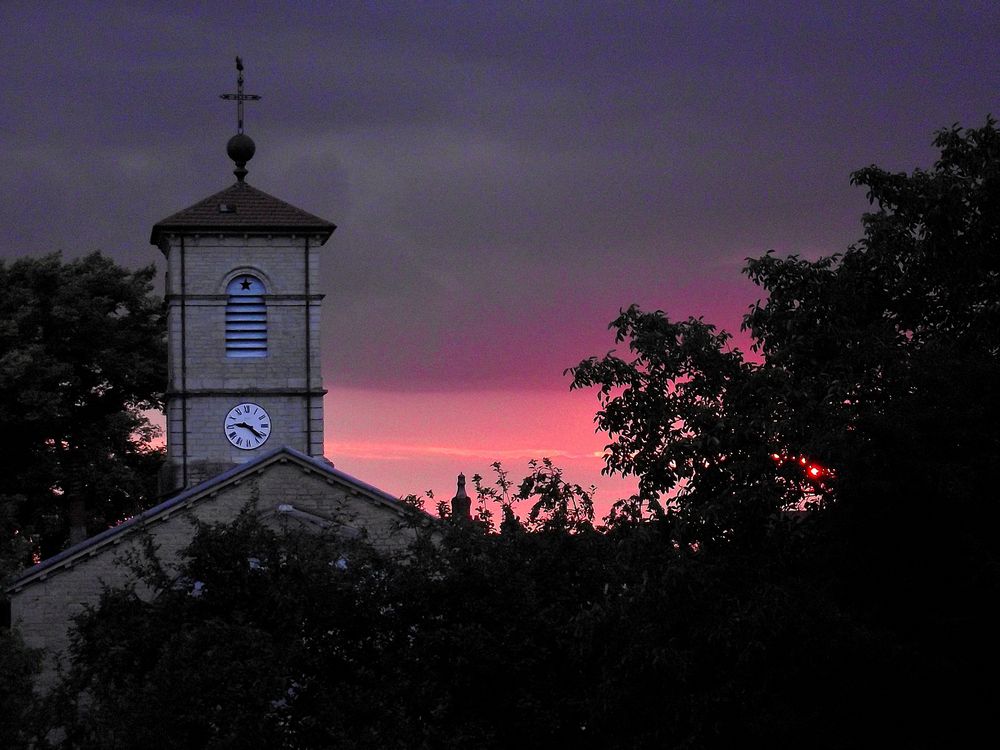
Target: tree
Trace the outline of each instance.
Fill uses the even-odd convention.
[[[594,487],[585,490],[580,485],[568,482],[563,477],[563,471],[548,458],[537,460],[533,459],[528,462],[529,473],[516,487],[499,461],[491,464],[495,475],[494,486],[489,485],[478,473],[472,479],[476,497],[475,517],[484,530],[491,532],[495,530],[493,505],[499,510],[501,519],[499,530],[503,533],[516,533],[526,530],[552,530],[578,532],[593,530],[594,511],[593,502]],[[521,505],[528,505],[523,522],[518,518],[515,508]]]
[[[641,502],[654,509],[667,496],[678,510],[698,510],[703,521],[718,515],[722,503],[726,527],[747,504],[761,507],[764,516],[808,498],[836,498],[841,506],[877,485],[886,496],[927,496],[962,488],[952,501],[961,504],[987,495],[1000,459],[1000,437],[995,430],[1000,402],[995,384],[1000,364],[1000,136],[991,118],[982,129],[941,131],[934,140],[942,155],[932,170],[893,175],[873,166],[853,173],[852,183],[865,186],[876,210],[863,218],[865,237],[845,252],[813,261],[770,254],[748,261],[745,272],[767,295],[747,313],[743,322],[764,362],[751,363],[729,345],[729,336],[698,319],[674,323],[662,313],[630,308],[611,324],[618,343],[626,341],[633,356],[629,361],[614,355],[586,360],[571,370],[574,388],[597,386],[602,405],[595,422],[611,437],[604,471],[638,476]],[[803,457],[816,462],[818,476],[802,477],[781,464]]]
[[[773,373],[746,361],[740,352],[729,347],[729,335],[696,318],[674,323],[661,312],[645,313],[633,305],[612,322],[617,344],[626,340],[633,357],[626,361],[613,353],[584,361],[572,370],[574,388],[598,386],[601,406],[594,421],[614,440],[607,446],[605,472],[638,476],[638,496],[617,503],[614,516],[621,519],[640,518],[644,511],[663,519],[665,498],[669,498],[670,517],[678,521],[678,542],[705,544],[731,541],[734,529],[747,533],[758,531],[775,512],[800,500],[806,490],[803,482],[774,470],[773,452],[785,448],[775,427]]]
[[[37,731],[36,722],[40,719],[35,715],[32,680],[40,669],[41,655],[39,651],[27,648],[17,632],[0,628],[0,746],[12,750],[33,747],[32,738]]]
[[[632,357],[590,358],[571,370],[574,388],[598,386],[601,408],[595,421],[610,437],[605,471],[638,476],[640,493],[632,504],[657,516],[664,501],[674,543],[695,543],[702,552],[728,556],[750,544],[772,555],[788,553],[788,510],[814,504],[822,511],[792,525],[801,539],[794,557],[815,588],[830,591],[830,603],[901,655],[899,680],[889,682],[894,705],[936,720],[935,731],[962,732],[958,716],[973,717],[990,710],[970,679],[975,670],[1000,664],[1000,651],[986,624],[1000,584],[995,481],[1000,463],[1000,251],[1000,133],[991,117],[982,128],[941,130],[933,140],[941,155],[932,169],[897,175],[872,166],[853,173],[852,183],[866,187],[874,210],[863,217],[864,238],[843,253],[814,260],[768,254],[748,261],[745,272],[766,295],[750,309],[743,323],[763,361],[749,362],[728,346],[728,337],[700,320],[673,322],[663,313],[628,308],[612,325],[618,342],[627,341]]]
[[[370,548],[303,533],[284,533],[265,527],[249,509],[228,524],[198,527],[178,577],[166,573],[149,547],[145,556],[132,559],[151,595],[138,596],[133,589],[107,591],[98,608],[80,619],[72,648],[73,664],[55,698],[60,725],[67,729],[67,747],[283,747],[289,737],[310,736],[310,710],[292,711],[311,700],[314,679],[325,680],[325,667],[337,670],[329,678],[336,683],[366,663],[347,664],[337,656],[359,657],[375,645],[368,642],[372,613],[382,601],[379,583],[383,560]],[[358,600],[362,583],[369,582],[368,601]]]
[[[403,559],[387,558],[363,543],[267,527],[250,508],[231,523],[199,527],[176,576],[165,575],[153,558],[137,559],[148,595],[131,590],[107,591],[98,606],[79,617],[64,681],[54,696],[65,747],[491,748],[573,746],[610,748],[727,746],[740,742],[841,747],[884,708],[877,691],[900,666],[897,654],[854,622],[780,559],[697,553],[673,546],[658,524],[624,526],[605,534],[586,526],[540,523],[519,533],[492,534],[477,524],[442,525],[435,543],[423,538]],[[852,685],[863,663],[871,683]],[[835,700],[850,713],[845,717],[825,710]]]
[[[161,302],[150,293],[154,267],[129,272],[98,252],[76,260],[64,262],[58,254],[0,263],[0,384],[0,468],[5,478],[0,502],[15,511],[4,516],[5,540],[31,535],[36,551],[47,557],[63,547],[72,529],[94,533],[151,503],[161,453],[148,445],[155,432],[144,412],[160,407],[165,386],[165,317]]]
[[[784,424],[792,441],[828,456],[838,467],[843,500],[875,482],[889,495],[921,496],[947,493],[955,504],[987,495],[1000,459],[1000,439],[995,428],[1000,401],[994,384],[1000,365],[1000,135],[991,118],[982,129],[963,130],[957,127],[939,132],[934,142],[942,154],[932,170],[896,175],[872,166],[854,173],[852,183],[867,187],[869,199],[878,209],[863,218],[865,237],[842,255],[810,263],[794,257],[782,261],[770,255],[748,262],[747,274],[768,293],[766,304],[757,304],[744,321],[768,365],[786,376],[791,408]]]

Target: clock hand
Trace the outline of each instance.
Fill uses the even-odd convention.
[[[263,438],[263,435],[255,429],[255,428],[244,422],[239,422],[234,426],[241,427],[247,429],[254,435],[259,438]]]

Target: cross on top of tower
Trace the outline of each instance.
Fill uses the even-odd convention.
[[[257,101],[261,99],[260,95],[244,93],[244,82],[243,71],[244,69],[241,57],[236,56],[236,65],[238,73],[237,86],[237,92],[234,94],[221,94],[219,97],[225,100],[234,100],[237,102],[238,134],[243,134],[244,112],[244,101]]]
[[[255,145],[252,139],[243,132],[244,111],[243,106],[245,101],[256,101],[260,99],[259,95],[244,93],[243,64],[241,58],[237,55],[236,62],[238,74],[236,94],[221,94],[220,99],[237,101],[238,129],[236,134],[230,138],[227,144],[227,152],[236,164],[235,174],[239,183],[243,183],[247,174],[246,163],[253,157],[255,150]]]

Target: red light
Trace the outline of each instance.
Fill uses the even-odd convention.
[[[828,481],[833,479],[836,475],[833,471],[818,463],[811,461],[808,456],[800,454],[791,454],[779,452],[773,452],[768,455],[779,467],[786,462],[791,462],[799,465],[804,477],[817,483]]]

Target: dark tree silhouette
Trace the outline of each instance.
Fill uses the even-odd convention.
[[[664,314],[628,309],[613,324],[619,342],[627,341],[633,357],[590,359],[573,369],[574,387],[599,386],[602,407],[596,423],[611,436],[606,470],[639,477],[640,496],[618,506],[623,517],[658,511],[668,492],[672,540],[733,549],[740,542],[759,543],[764,550],[781,548],[773,531],[787,522],[787,509],[815,499],[824,507],[805,522],[808,544],[800,564],[812,571],[813,584],[831,592],[832,601],[899,656],[899,680],[858,675],[866,685],[884,684],[885,721],[892,715],[921,742],[959,732],[990,709],[970,679],[977,669],[1000,663],[990,612],[1000,585],[1000,552],[995,531],[1000,515],[995,486],[1000,463],[1000,188],[1000,133],[991,118],[982,129],[949,128],[934,138],[941,155],[932,169],[897,175],[872,166],[854,173],[852,183],[867,188],[874,210],[863,217],[864,238],[844,253],[813,261],[768,255],[747,261],[746,272],[765,294],[743,321],[763,362],[749,363],[727,347],[727,337],[701,321],[671,322]],[[803,459],[823,467],[813,479],[798,468]],[[904,719],[917,714],[923,718],[917,730]]]
[[[865,238],[844,253],[811,261],[794,256],[750,258],[744,271],[766,294],[743,319],[763,362],[751,363],[729,345],[729,336],[700,320],[671,322],[663,312],[645,313],[632,306],[611,324],[619,343],[627,341],[632,359],[612,355],[587,360],[571,370],[575,388],[599,386],[602,407],[596,425],[611,436],[606,471],[639,477],[640,501],[655,510],[669,492],[680,510],[699,509],[702,517],[727,516],[750,504],[769,514],[807,496],[836,497],[841,505],[877,486],[884,497],[953,494],[952,503],[973,503],[988,494],[1000,457],[1000,437],[995,428],[1000,392],[995,388],[1000,350],[1000,137],[992,119],[982,129],[941,131],[935,141],[942,154],[933,170],[894,175],[872,166],[854,173],[851,181],[866,188],[876,210],[864,216]],[[828,487],[815,477],[809,482],[775,483],[774,457],[808,456],[836,473]]]
[[[22,536],[31,535],[44,556],[59,550],[69,540],[71,527],[95,533],[148,504],[155,495],[155,474],[161,456],[146,445],[153,432],[144,411],[159,408],[165,386],[165,318],[160,300],[151,295],[152,267],[130,272],[96,252],[81,259],[65,262],[57,255],[0,263],[0,408],[0,470],[5,478],[0,500],[7,508],[3,515],[5,540],[16,530]]]

